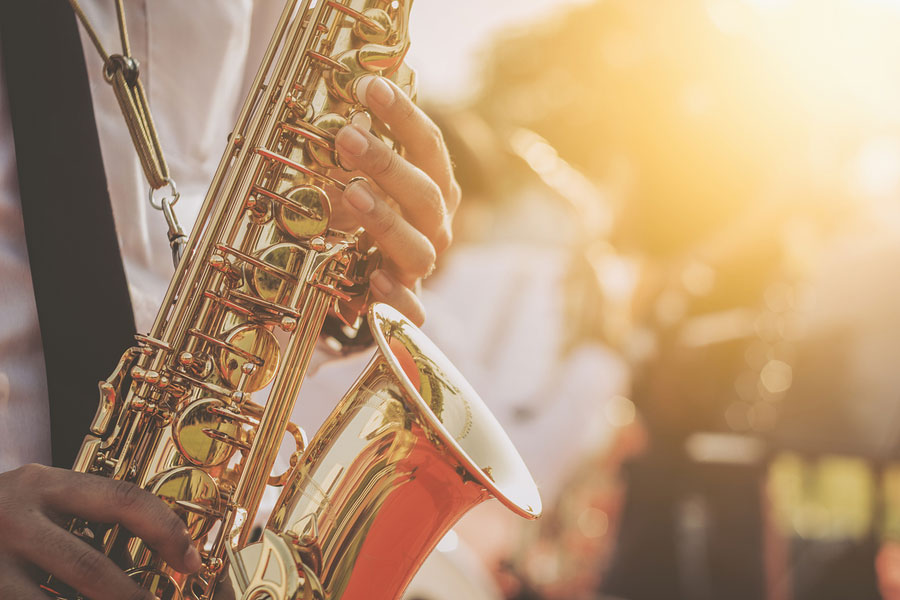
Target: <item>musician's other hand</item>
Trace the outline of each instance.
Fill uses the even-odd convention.
[[[368,180],[351,182],[342,195],[342,204],[375,239],[385,258],[383,267],[373,274],[371,281],[374,298],[392,305],[418,325],[424,321],[424,309],[413,291],[419,280],[431,273],[437,256],[451,244],[451,220],[459,204],[461,195],[441,132],[434,122],[393,83],[382,77],[369,76],[362,79],[357,88],[357,95],[373,114],[390,128],[392,137],[405,148],[405,157],[395,152],[367,129],[356,124],[346,126],[336,135],[336,144],[342,165],[358,170]]]
[[[47,600],[34,578],[39,571],[50,573],[93,600],[152,600],[156,596],[141,588],[108,558],[62,527],[71,515],[100,523],[117,523],[152,546],[169,565],[186,573],[198,570],[202,562],[183,522],[162,500],[132,484],[87,474],[37,465],[28,465],[0,475],[0,598],[15,598],[19,600]]]

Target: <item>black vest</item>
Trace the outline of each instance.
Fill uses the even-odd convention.
[[[31,272],[41,332],[49,391],[53,465],[70,468],[98,404],[97,383],[112,371],[124,350],[132,344],[135,326],[110,203],[77,21],[68,3],[63,0],[0,0],[0,41],[13,124],[20,193]]]

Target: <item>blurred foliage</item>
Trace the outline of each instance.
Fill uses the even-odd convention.
[[[617,245],[637,247],[646,253],[663,256],[681,252],[758,199],[773,180],[790,179],[830,180],[830,161],[820,156],[846,151],[845,145],[895,120],[900,91],[890,57],[900,57],[900,40],[889,32],[897,22],[897,9],[873,1],[843,0],[746,1],[742,0],[609,0],[589,4],[496,41],[478,108],[493,123],[514,123],[531,128],[549,140],[567,160],[608,185],[628,188],[621,204]],[[812,192],[808,189],[795,192],[798,197]]]

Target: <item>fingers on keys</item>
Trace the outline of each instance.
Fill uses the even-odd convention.
[[[81,539],[60,527],[61,515],[70,515],[101,523],[117,523],[152,546],[168,564],[183,572],[194,572],[200,567],[200,557],[181,519],[158,497],[132,484],[87,474],[35,465],[28,465],[0,476],[0,556],[0,572],[10,571],[3,581],[10,589],[24,588],[30,590],[10,597],[29,598],[38,589],[26,572],[28,563],[54,575],[86,596],[100,600],[153,598],[152,594],[140,587],[106,556]]]

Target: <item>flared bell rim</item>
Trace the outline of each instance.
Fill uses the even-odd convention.
[[[373,303],[369,308],[369,325],[381,355],[394,373],[411,401],[417,404],[423,417],[444,445],[452,449],[456,457],[463,465],[472,479],[484,487],[488,492],[516,514],[528,519],[536,519],[542,514],[542,504],[536,483],[520,455],[487,406],[452,363],[423,332],[401,313],[392,307],[382,303]],[[458,382],[463,383],[491,421],[497,436],[502,435],[502,439],[496,440],[499,445],[507,447],[507,454],[512,463],[509,467],[514,472],[496,480],[487,474],[464,447],[446,428],[410,380],[390,346],[385,329],[387,323],[403,325],[405,332],[413,338],[416,346],[428,348],[429,357],[439,359],[444,369],[450,372]]]

